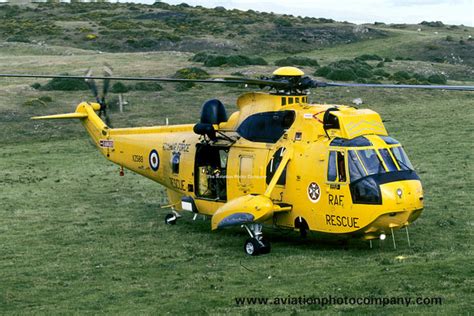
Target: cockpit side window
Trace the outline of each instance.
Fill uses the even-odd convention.
[[[379,152],[382,157],[387,168],[389,172],[396,171],[397,171],[397,168],[388,150],[389,149],[379,149]]]
[[[414,170],[414,168],[403,149],[400,145],[399,147],[393,147],[390,149],[400,168],[400,170]]]
[[[345,182],[346,180],[345,156],[343,151],[330,151],[329,159],[328,164],[328,172],[327,177],[328,181],[332,181]]]
[[[339,182],[345,182],[346,180],[346,176],[345,161],[344,152],[337,151],[337,157],[338,175],[339,176],[338,178]]]

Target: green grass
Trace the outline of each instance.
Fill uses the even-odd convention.
[[[396,234],[398,249],[394,250],[389,239],[370,248],[366,242],[352,239],[347,246],[313,235],[307,240],[301,240],[297,233],[267,228],[265,232],[273,247],[271,254],[259,257],[245,257],[242,247],[247,234],[240,228],[211,232],[209,219],[193,221],[188,213],[174,226],[165,226],[163,219],[168,210],[159,208],[167,203],[163,187],[147,179],[126,171],[125,177],[119,177],[119,168],[101,157],[78,122],[32,121],[28,117],[35,115],[70,112],[80,100],[92,100],[88,92],[37,91],[28,86],[41,80],[0,79],[0,314],[64,314],[81,313],[140,314],[287,314],[291,313],[356,314],[432,314],[457,315],[472,312],[473,263],[472,238],[473,146],[472,142],[474,114],[471,92],[423,91],[325,88],[313,91],[310,98],[313,102],[347,104],[359,96],[364,102],[363,106],[380,112],[391,135],[403,143],[422,180],[425,192],[425,211],[410,229],[412,247],[408,248],[403,231]],[[187,61],[192,54],[175,52],[98,54],[87,50],[70,56],[60,54],[69,48],[56,47],[54,53],[30,50],[27,43],[0,54],[0,72],[69,73],[81,74],[91,65],[99,75],[103,61],[111,63],[117,75],[144,75],[169,76],[181,68],[200,65]],[[129,105],[124,114],[111,113],[114,126],[144,126],[164,123],[166,116],[173,123],[197,122],[201,102],[216,97],[222,100],[231,112],[239,94],[248,89],[201,85],[178,94],[172,84],[163,84],[164,91],[133,91],[126,94]],[[236,306],[234,298],[243,296],[282,297],[295,296],[363,296],[443,297],[443,306],[324,306],[274,305]],[[383,56],[383,45],[377,50],[364,42],[316,51],[308,55],[324,62],[372,53]],[[205,70],[213,74],[239,71],[247,75],[270,74],[274,66],[249,67]],[[393,71],[430,66],[420,61],[398,61],[386,64]],[[26,100],[48,95],[53,100],[42,107],[23,106]],[[374,39],[372,45],[383,43],[388,48],[407,44]]]

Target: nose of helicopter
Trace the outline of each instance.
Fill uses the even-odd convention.
[[[382,194],[382,199],[384,200],[384,204],[388,206],[388,209],[399,210],[401,211],[404,210],[406,211],[414,209],[419,209],[423,208],[423,192],[420,180],[406,180],[404,181],[399,181],[395,182],[387,183],[380,185],[380,189]]]
[[[386,211],[378,217],[366,231],[367,239],[376,238],[381,234],[391,232],[391,230],[399,229],[407,226],[419,217],[423,209],[423,192],[420,180],[406,180],[404,181],[400,181],[382,184],[380,188],[382,195],[383,204]]]

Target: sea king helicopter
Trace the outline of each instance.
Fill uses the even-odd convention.
[[[423,189],[419,178],[400,143],[388,134],[379,114],[371,110],[342,105],[308,104],[308,91],[313,88],[340,87],[418,88],[474,91],[474,86],[450,86],[340,83],[318,81],[306,76],[299,68],[283,67],[274,71],[272,76],[258,79],[235,77],[226,77],[211,79],[194,79],[126,77],[113,77],[109,71],[103,76],[92,76],[90,72],[84,76],[0,74],[0,77],[72,78],[87,80],[97,102],[81,102],[73,113],[34,117],[32,119],[75,119],[81,122],[101,153],[113,163],[151,179],[166,187],[172,212],[165,216],[165,224],[175,224],[183,211],[210,216],[212,231],[236,225],[245,228],[250,236],[244,243],[244,250],[249,256],[270,253],[270,243],[263,235],[262,229],[265,224],[299,231],[303,237],[309,231],[338,236],[345,235],[367,240],[384,239],[395,230],[405,228],[409,242],[408,226],[419,217],[423,209]],[[108,122],[107,107],[105,96],[111,80],[123,80],[206,83],[212,84],[233,83],[268,88],[263,92],[245,93],[237,99],[238,111],[228,115],[225,106],[217,99],[208,100],[202,105],[200,121],[194,124],[128,128],[112,128]],[[103,79],[103,97],[99,97],[94,79]]]

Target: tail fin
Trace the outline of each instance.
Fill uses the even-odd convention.
[[[109,139],[109,128],[101,119],[96,113],[95,111],[100,110],[100,104],[96,103],[92,103],[82,102],[77,106],[76,111],[72,113],[62,114],[43,116],[31,117],[35,120],[48,119],[79,119],[93,140],[96,144],[103,152],[105,154],[104,150],[107,149],[101,146],[101,141]]]

